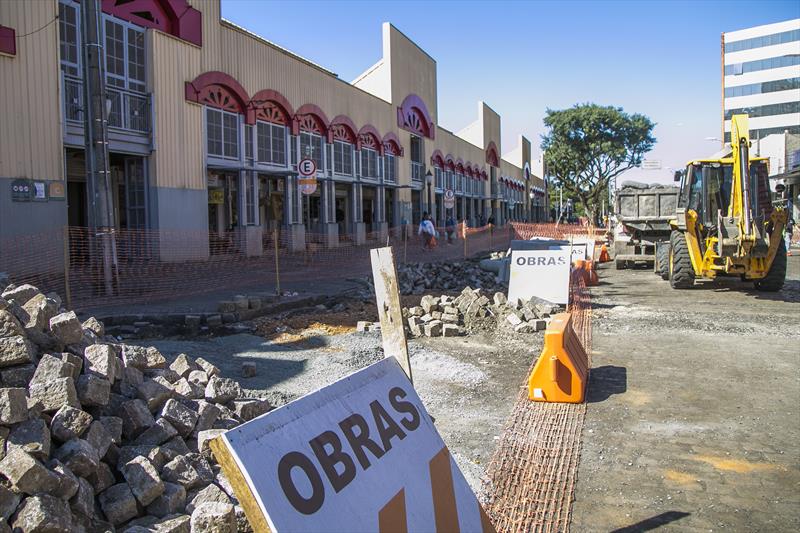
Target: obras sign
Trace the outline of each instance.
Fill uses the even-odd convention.
[[[569,300],[569,281],[571,262],[571,249],[569,245],[543,245],[541,249],[517,250],[512,249],[508,297],[509,301],[528,301],[532,296],[557,304],[567,304]]]
[[[251,523],[256,530],[378,532],[399,531],[495,531],[449,453],[412,385],[396,360],[388,357],[339,381],[225,433],[211,446],[230,479]]]

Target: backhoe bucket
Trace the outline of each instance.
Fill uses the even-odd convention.
[[[564,403],[580,403],[584,401],[589,372],[587,355],[572,326],[572,315],[568,313],[561,313],[553,316],[545,332],[544,348],[528,379],[529,399],[534,401]]]

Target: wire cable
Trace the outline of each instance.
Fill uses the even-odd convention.
[[[16,36],[16,39],[20,39],[37,33],[45,29],[51,25],[54,22],[60,18],[57,14],[55,17],[43,26],[39,28],[38,29],[25,34],[19,35]]]

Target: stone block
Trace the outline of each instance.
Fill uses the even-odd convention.
[[[95,494],[99,494],[116,483],[116,478],[110,466],[104,462],[101,461],[98,465],[98,467],[91,475],[86,478],[92,486]]]
[[[91,474],[98,465],[100,458],[96,449],[85,440],[76,438],[68,441],[60,447],[54,452],[53,457],[61,462],[77,475],[85,477]]]
[[[112,346],[104,344],[95,344],[87,347],[84,352],[84,358],[85,372],[107,380],[113,383],[116,378],[116,353]]]
[[[514,327],[515,332],[523,334],[533,333],[535,330],[532,324],[528,322],[522,322]]]
[[[58,305],[54,300],[47,297],[43,294],[39,293],[29,300],[22,306],[29,317],[28,321],[24,325],[25,329],[35,329],[39,331],[43,331],[47,329],[49,325],[50,319],[56,315],[58,311]]]
[[[121,470],[121,472],[132,492],[141,505],[146,506],[150,504],[164,492],[164,485],[158,473],[152,464],[145,457],[139,456],[125,464]]]
[[[3,386],[11,388],[27,388],[35,372],[36,368],[33,364],[24,364],[0,369],[0,382]]]
[[[209,442],[215,438],[225,433],[225,430],[219,429],[210,429],[208,430],[200,431],[197,436],[198,452],[202,454],[210,451]]]
[[[234,402],[233,410],[239,418],[240,418],[244,421],[248,421],[268,412],[273,409],[272,405],[266,400],[258,399],[250,399],[248,400],[242,400]]]
[[[428,337],[436,337],[441,336],[443,323],[438,320],[433,320],[425,324],[424,329],[425,335]]]
[[[66,363],[73,365],[72,372],[73,372],[72,376],[73,380],[77,380],[81,373],[83,366],[83,358],[77,355],[70,353],[66,352],[61,354],[61,359]]]
[[[204,389],[209,380],[209,375],[203,370],[196,370],[190,372],[188,378],[187,378],[189,382],[195,384],[202,385]]]
[[[183,512],[186,505],[186,491],[181,485],[167,482],[163,483],[164,489],[160,496],[147,506],[147,512],[152,515],[163,518],[165,516]]]
[[[221,378],[213,374],[205,388],[205,399],[218,403],[226,403],[239,397],[242,393],[240,385],[232,379],[226,378]]]
[[[111,437],[113,444],[120,444],[122,440],[123,422],[122,418],[114,416],[102,416],[98,419],[105,427]]]
[[[79,343],[83,337],[83,333],[82,326],[74,311],[71,311],[59,314],[50,319],[49,324],[50,330],[54,336],[66,345]]]
[[[133,439],[145,430],[155,424],[155,419],[144,401],[137,399],[122,403],[123,435],[126,439]]]
[[[65,377],[72,377],[74,368],[66,363],[59,357],[55,357],[49,354],[44,354],[40,359],[37,365],[36,370],[30,384],[37,384]]]
[[[8,521],[18,506],[22,499],[21,495],[7,488],[2,484],[0,484],[0,523],[4,520]]]
[[[65,501],[70,500],[77,493],[79,486],[78,477],[68,468],[56,459],[51,459],[46,465],[58,478],[57,488],[51,494]]]
[[[439,299],[430,295],[426,295],[421,298],[420,305],[425,313],[430,313],[438,310]]]
[[[455,324],[445,323],[442,328],[442,336],[446,337],[460,336],[460,328]]]
[[[166,457],[161,447],[157,446],[148,446],[125,446],[119,449],[119,455],[116,464],[117,469],[121,470],[123,466],[138,456],[146,457],[159,472],[167,462]]]
[[[422,307],[418,306],[414,306],[409,309],[409,314],[410,316],[419,317],[424,316],[425,312]]]
[[[53,438],[61,442],[66,442],[72,439],[81,437],[88,428],[92,422],[92,417],[89,413],[73,407],[65,405],[58,410],[53,417],[51,422],[50,429]]]
[[[45,421],[39,418],[36,418],[27,420],[16,425],[12,428],[7,438],[6,449],[6,453],[15,448],[19,448],[36,458],[42,461],[46,461],[49,457],[50,451],[50,432]]]
[[[224,503],[214,502],[207,502],[198,505],[191,514],[191,530],[199,532],[201,531],[211,533],[236,533],[236,523],[233,505]]]
[[[198,331],[201,325],[202,321],[202,317],[200,315],[188,314],[184,318],[184,324],[188,330],[194,332]]]
[[[189,382],[186,378],[182,378],[173,385],[173,390],[176,395],[189,399],[199,399],[204,397],[205,385]]]
[[[27,340],[24,336],[20,335],[0,338],[0,368],[25,364],[33,362],[36,351],[32,343]]]
[[[518,315],[517,317],[517,314],[512,312],[508,316],[507,314],[506,320],[511,326],[516,328],[516,327],[522,323],[522,321]]]
[[[169,440],[178,435],[177,431],[168,421],[163,418],[158,418],[154,424],[139,435],[134,441],[134,445],[157,446]]]
[[[218,314],[213,315],[206,316],[206,325],[210,328],[216,328],[222,326],[222,316]]]
[[[248,378],[253,377],[257,375],[257,367],[255,362],[243,362],[241,366],[241,374],[243,378]]]
[[[178,436],[171,439],[159,447],[165,458],[165,462],[168,462],[181,455],[186,455],[192,452],[191,451],[182,437]]]
[[[250,297],[248,298],[249,308],[251,310],[259,310],[261,309],[263,305],[263,300],[259,297]]]
[[[434,311],[430,314],[434,321],[435,320],[441,320],[443,313],[440,311]]]
[[[70,500],[70,507],[74,514],[78,516],[83,516],[90,517],[94,516],[95,504],[95,493],[91,484],[84,477],[78,477],[78,488],[75,495]]]
[[[440,319],[443,323],[448,324],[458,324],[459,320],[459,318],[457,314],[451,314],[443,313]]]
[[[179,484],[188,490],[203,484],[203,479],[187,456],[180,456],[165,464],[161,472],[162,479],[169,482]]]
[[[0,338],[16,336],[24,335],[24,330],[19,320],[6,310],[0,310]]]
[[[178,514],[176,515],[169,515],[155,525],[157,533],[191,533],[191,520],[190,515]]]
[[[40,494],[26,498],[20,505],[13,519],[12,526],[14,532],[35,533],[69,533],[73,532],[72,516],[69,506],[65,501],[47,494]]]
[[[73,379],[70,377],[63,377],[47,382],[34,384],[29,387],[29,397],[35,402],[41,402],[43,412],[51,412],[56,411],[64,405],[68,405],[77,408],[81,408]]]
[[[217,503],[232,504],[231,500],[227,493],[218,486],[212,483],[202,489],[194,491],[188,494],[186,498],[186,504],[185,509],[187,513],[192,513],[199,505],[206,503]]]
[[[108,521],[115,525],[119,525],[137,516],[137,502],[133,493],[127,483],[120,483],[110,487],[100,494],[98,498],[100,506]]]
[[[200,370],[200,367],[184,353],[178,355],[174,361],[169,366],[170,369],[176,372],[179,376],[184,378],[188,377],[189,373],[194,370]]]
[[[200,431],[203,431],[212,428],[222,412],[218,406],[212,403],[200,400],[198,403],[198,419],[195,425],[193,432],[194,435],[198,435]]]
[[[108,404],[111,391],[111,382],[104,378],[89,374],[82,374],[77,381],[77,391],[79,400],[82,405],[91,406],[102,406]]]
[[[219,313],[228,313],[236,311],[236,305],[235,301],[231,300],[223,300],[218,303],[218,309],[217,309]]]
[[[368,328],[372,323],[373,322],[365,321],[359,321],[357,322],[357,326],[356,328],[357,332],[366,332]]]
[[[102,421],[98,420],[92,422],[84,437],[84,438],[97,452],[99,457],[103,458],[106,454],[113,441],[113,437]]]
[[[94,333],[98,337],[103,337],[105,334],[105,328],[103,323],[98,320],[94,317],[91,317],[82,323],[82,328],[85,330],[89,330]]]
[[[164,405],[160,412],[160,416],[168,421],[177,431],[182,436],[188,436],[193,430],[198,418],[198,414],[194,411],[174,399],[169,399]]]
[[[2,298],[6,300],[14,300],[18,305],[22,306],[35,295],[40,293],[38,288],[29,284],[22,284],[24,285],[6,287],[2,294]]]
[[[174,394],[170,383],[163,378],[157,377],[153,379],[145,379],[143,383],[137,388],[137,397],[146,403],[149,410],[154,412],[160,408]]]
[[[56,475],[45,467],[42,463],[20,448],[15,448],[8,451],[5,456],[0,462],[0,473],[19,491],[31,495],[39,493],[51,493],[58,487],[58,479]]]
[[[11,425],[28,419],[28,402],[25,388],[0,388],[0,425]]]
[[[430,314],[426,314],[421,317],[420,318],[420,323],[422,324],[426,324],[434,320],[432,315]]]

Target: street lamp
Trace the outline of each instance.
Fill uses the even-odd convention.
[[[429,168],[425,175],[426,179],[428,195],[428,212],[433,220],[432,205],[431,187],[432,183],[433,175]]]

